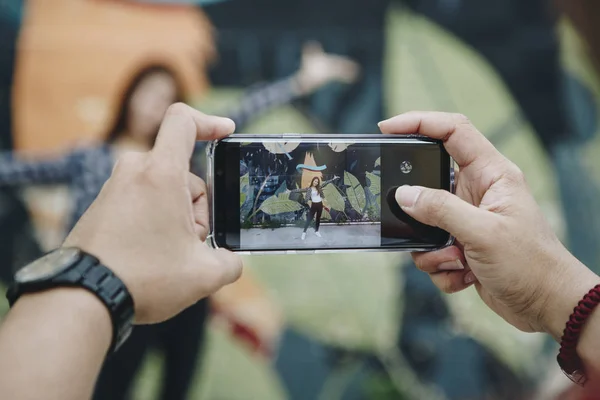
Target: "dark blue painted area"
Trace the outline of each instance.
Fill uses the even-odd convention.
[[[11,277],[14,269],[36,257],[40,254],[40,250],[32,235],[32,230],[26,208],[13,189],[0,189],[0,280],[7,282]],[[16,44],[20,28],[23,9],[23,2],[19,0],[2,0],[0,4],[0,149],[12,149],[12,139],[11,95],[16,56]]]

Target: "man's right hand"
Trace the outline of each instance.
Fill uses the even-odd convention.
[[[405,212],[421,222],[444,229],[457,238],[457,244],[438,251],[412,254],[417,267],[430,274],[432,280],[443,291],[449,293],[460,291],[474,284],[483,301],[493,310],[514,326],[525,331],[546,331],[558,339],[575,305],[594,285],[600,282],[600,278],[576,260],[563,246],[546,221],[532,195],[520,169],[499,153],[489,141],[462,115],[431,112],[410,112],[381,122],[379,126],[383,133],[408,134],[418,133],[443,141],[446,149],[458,164],[456,195],[441,190],[404,186],[397,190],[396,199]]]
[[[238,279],[242,270],[242,263],[238,256],[224,249],[213,250],[205,242],[209,229],[209,202],[205,181],[189,172],[189,163],[197,141],[207,141],[225,138],[234,131],[235,124],[229,119],[206,115],[183,104],[174,104],[166,111],[154,148],[148,153],[127,153],[120,158],[111,176],[94,202],[73,229],[64,245],[78,247],[96,256],[123,280],[131,293],[135,303],[136,323],[143,324],[162,322],[226,285]]]

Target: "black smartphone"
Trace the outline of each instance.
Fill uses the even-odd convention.
[[[416,185],[453,191],[454,164],[441,142],[417,135],[381,135],[297,134],[268,135],[238,134],[207,146],[208,168],[207,180],[211,199],[211,223],[209,239],[213,246],[238,252],[259,253],[335,252],[365,250],[428,251],[445,247],[453,242],[451,235],[441,229],[422,224],[406,215],[394,200],[395,188],[404,185]]]

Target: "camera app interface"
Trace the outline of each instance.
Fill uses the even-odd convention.
[[[420,249],[443,246],[450,236],[440,229],[423,225],[402,212],[394,198],[395,188],[404,185],[417,185],[435,188],[449,189],[449,159],[437,143],[411,143],[389,140],[384,143],[332,141],[326,142],[273,141],[239,143],[239,229],[238,244],[245,250],[301,249],[406,248]]]
[[[379,144],[338,142],[316,143],[266,141],[259,143],[242,143],[240,147],[240,242],[243,249],[346,248],[379,247],[381,234],[381,162]]]

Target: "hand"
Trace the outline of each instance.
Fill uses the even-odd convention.
[[[360,68],[358,64],[346,57],[342,56],[325,53],[322,47],[319,43],[312,42],[307,44],[303,47],[301,66],[297,74],[297,80],[302,94],[307,95],[312,93],[321,87],[331,82],[336,81],[343,83],[350,84],[354,83],[358,79]]]
[[[404,211],[421,222],[444,229],[458,238],[455,245],[438,251],[412,254],[417,267],[430,274],[432,280],[439,288],[448,293],[460,291],[473,284],[484,302],[494,311],[516,327],[525,331],[545,331],[559,338],[573,308],[586,292],[598,282],[599,278],[574,258],[559,241],[546,221],[531,194],[522,172],[518,167],[500,154],[493,146],[464,116],[442,113],[411,112],[380,123],[381,132],[403,134],[418,133],[444,141],[444,146],[461,168],[457,176],[456,196],[446,191],[404,186],[398,189],[396,198]]]
[[[123,280],[133,296],[137,323],[157,323],[165,320],[238,278],[243,264],[237,256],[225,250],[214,250],[204,243],[208,230],[208,202],[205,182],[189,172],[189,164],[196,140],[212,140],[225,137],[235,130],[232,120],[205,115],[183,104],[174,104],[167,110],[154,147],[149,153],[127,153],[120,158],[98,197],[71,232],[63,245],[78,247],[96,256]]]

